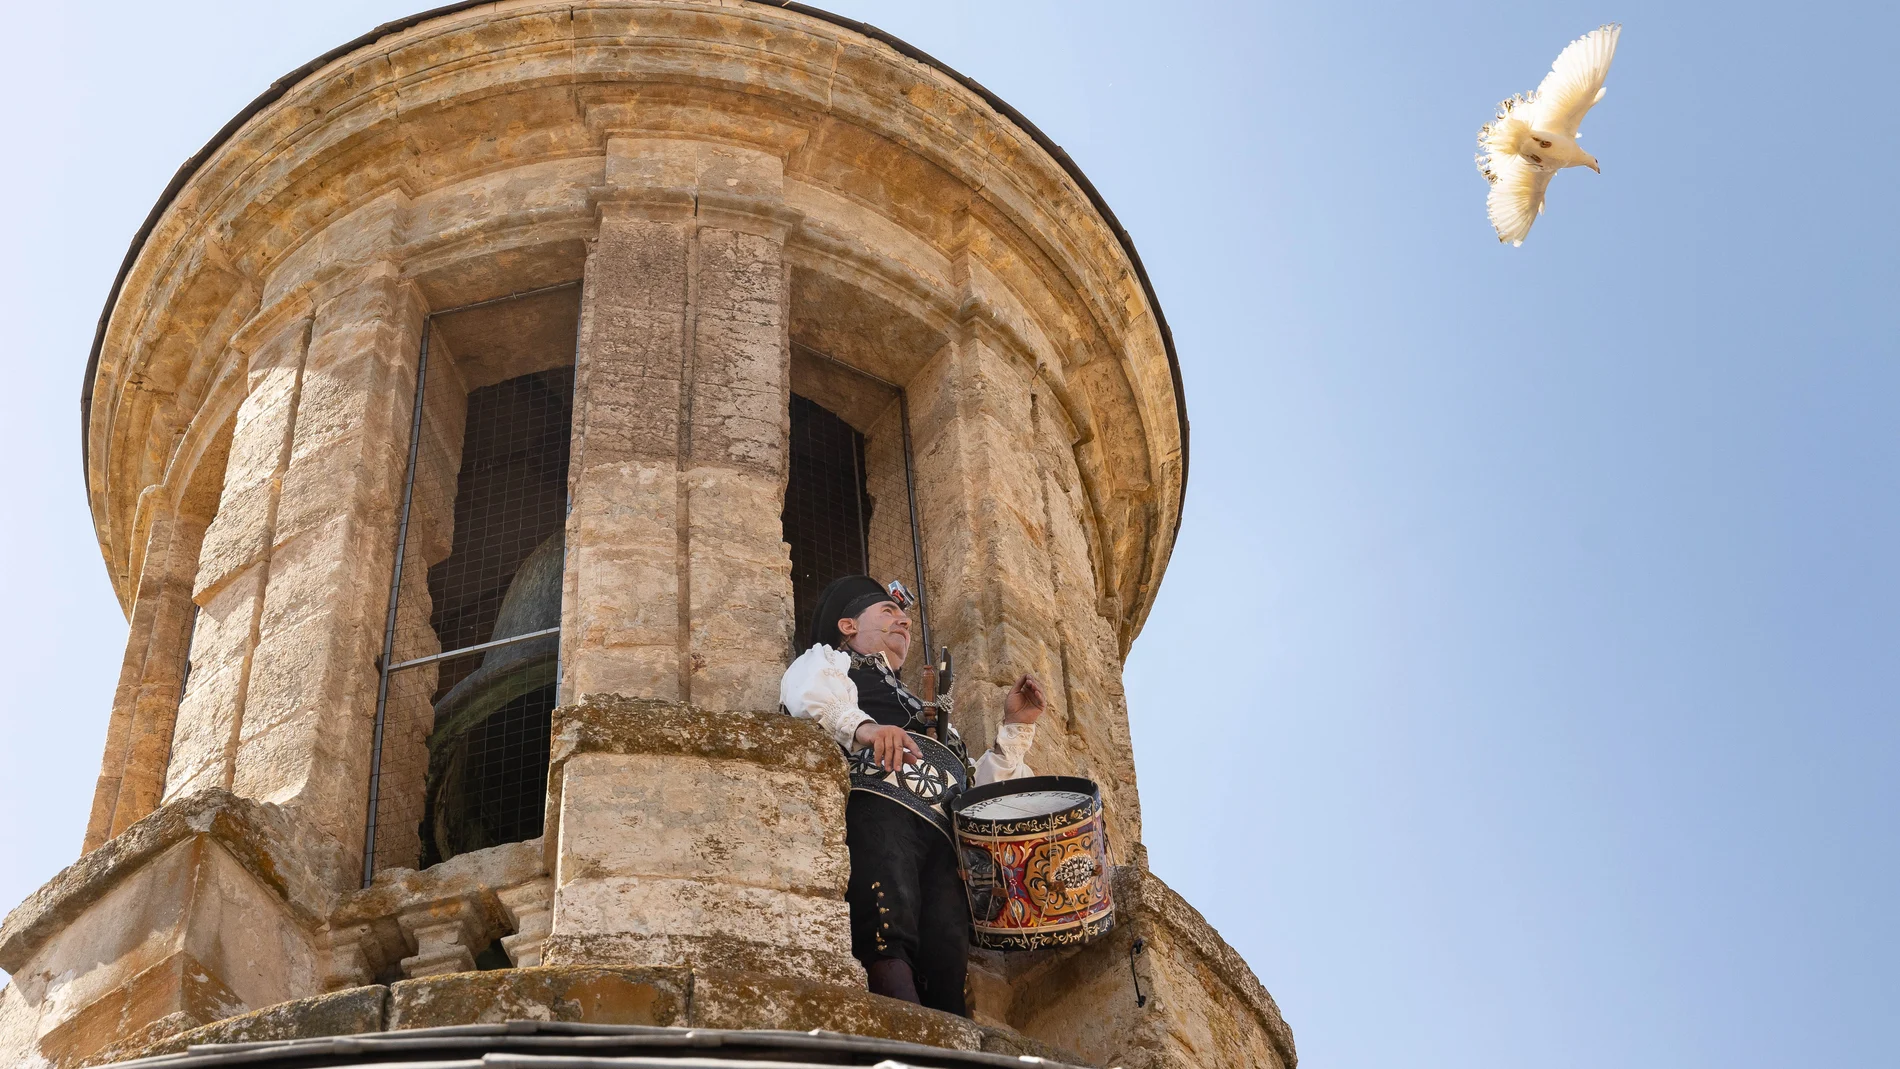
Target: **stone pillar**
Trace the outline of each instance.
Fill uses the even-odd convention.
[[[191,643],[189,680],[177,713],[165,783],[166,803],[204,790],[228,787],[249,678],[277,513],[279,484],[288,463],[310,330],[309,308],[301,301],[287,301],[246,325],[232,346],[248,354],[246,394],[237,414],[218,509],[201,543],[192,595],[199,612]]]
[[[952,339],[908,384],[933,636],[956,651],[958,728],[978,751],[990,743],[1001,720],[1005,690],[1024,671],[1042,681],[1050,702],[1028,759],[1036,773],[1085,776],[1101,785],[1107,806],[1111,857],[1118,862],[1134,858],[1141,834],[1132,755],[1112,626],[1097,611],[1099,582],[1092,565],[1085,500],[1056,396],[1024,354],[1026,346],[991,311],[982,291],[996,281],[968,257],[960,270],[971,282]]]
[[[580,337],[564,633],[564,695],[570,700],[593,692],[684,701],[712,709],[772,709],[791,620],[790,568],[779,520],[785,483],[789,352],[784,236],[795,216],[783,207],[782,161],[773,156],[743,149],[648,138],[610,137],[598,236],[588,261]]]
[[[783,258],[784,235],[796,217],[782,206],[782,163],[776,156],[711,147],[700,151],[695,293],[687,439],[683,444],[688,544],[688,699],[700,708],[774,711],[793,620],[790,562],[781,521],[788,470],[790,356],[788,271]]]
[[[849,954],[844,888],[842,759],[820,731],[775,713],[792,618],[790,565],[780,525],[787,466],[789,349],[784,237],[795,216],[782,206],[782,163],[774,156],[716,144],[610,136],[599,233],[588,260],[580,343],[564,621],[564,694],[550,775],[548,853],[554,881],[551,926],[541,957],[550,964],[686,965],[857,983],[862,975]]]
[[[1072,432],[1056,392],[1038,388],[1030,397],[1038,448],[1039,487],[1045,512],[1045,547],[1050,569],[1050,585],[1058,612],[1055,630],[1051,637],[1065,701],[1060,722],[1071,772],[1100,783],[1110,816],[1112,860],[1126,863],[1136,858],[1141,831],[1135,767],[1115,624],[1101,611],[1104,582],[1097,569],[1100,550],[1091,543],[1092,512],[1074,453]]]
[[[953,646],[957,664],[956,701],[958,728],[978,752],[989,744],[1000,721],[1006,690],[1022,672],[1033,672],[1043,684],[1050,703],[1029,760],[1039,774],[1068,771],[1063,735],[1066,701],[1055,646],[1057,611],[1044,535],[1045,514],[1034,448],[1031,368],[1010,352],[984,318],[973,314],[958,325],[952,340],[912,380],[908,388],[934,642]]]
[[[676,966],[853,987],[862,985],[862,971],[850,954],[849,917],[843,893],[849,870],[844,841],[844,809],[849,784],[838,748],[816,724],[775,713],[705,712],[669,702],[607,696],[557,710],[550,770],[550,845],[554,855],[553,917],[540,959],[550,965],[594,964]]]
[[[394,538],[407,455],[417,355],[424,310],[419,296],[390,263],[363,268],[317,304],[281,486],[251,672],[231,763],[231,789],[242,796],[293,807],[315,827],[342,844],[360,843],[364,827],[369,755]]]
[[[563,616],[563,695],[568,699],[601,692],[678,700],[682,698],[681,603],[678,449],[692,219],[689,192],[660,189],[639,198],[613,196],[601,203],[599,232],[587,262],[579,340]]]
[[[82,850],[92,850],[156,807],[162,794],[191,635],[192,602],[190,595],[206,521],[166,509],[154,516],[132,612],[129,640],[108,726],[106,747]]]

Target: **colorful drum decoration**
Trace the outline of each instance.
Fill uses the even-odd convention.
[[[971,906],[975,946],[997,950],[1025,950],[1082,943],[1113,928],[1113,908],[1109,890],[1106,830],[1099,787],[1091,780],[1073,777],[1041,776],[995,783],[969,790],[955,801],[953,815],[966,888]]]

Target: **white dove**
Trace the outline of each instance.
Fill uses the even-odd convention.
[[[1491,186],[1486,200],[1489,218],[1500,240],[1519,247],[1545,206],[1545,194],[1553,175],[1565,167],[1586,166],[1601,174],[1598,160],[1577,145],[1579,125],[1587,112],[1604,97],[1603,83],[1611,64],[1621,27],[1610,23],[1568,44],[1536,90],[1527,96],[1521,94],[1501,102],[1495,119],[1480,129],[1478,167]]]

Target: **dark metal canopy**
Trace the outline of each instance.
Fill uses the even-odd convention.
[[[528,1021],[269,1042],[199,1045],[181,1054],[164,1055],[116,1064],[144,1069],[195,1069],[359,1067],[417,1064],[436,1069],[642,1069],[775,1067],[779,1069],[843,1066],[931,1069],[996,1069],[1041,1066],[1053,1069],[1083,1068],[1030,1056],[962,1051],[820,1031],[716,1030]]]

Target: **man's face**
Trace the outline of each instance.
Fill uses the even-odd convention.
[[[872,655],[882,651],[894,670],[902,667],[911,641],[909,616],[892,600],[878,603],[866,609],[854,619],[840,619],[839,629],[846,637],[851,648],[862,654]]]

